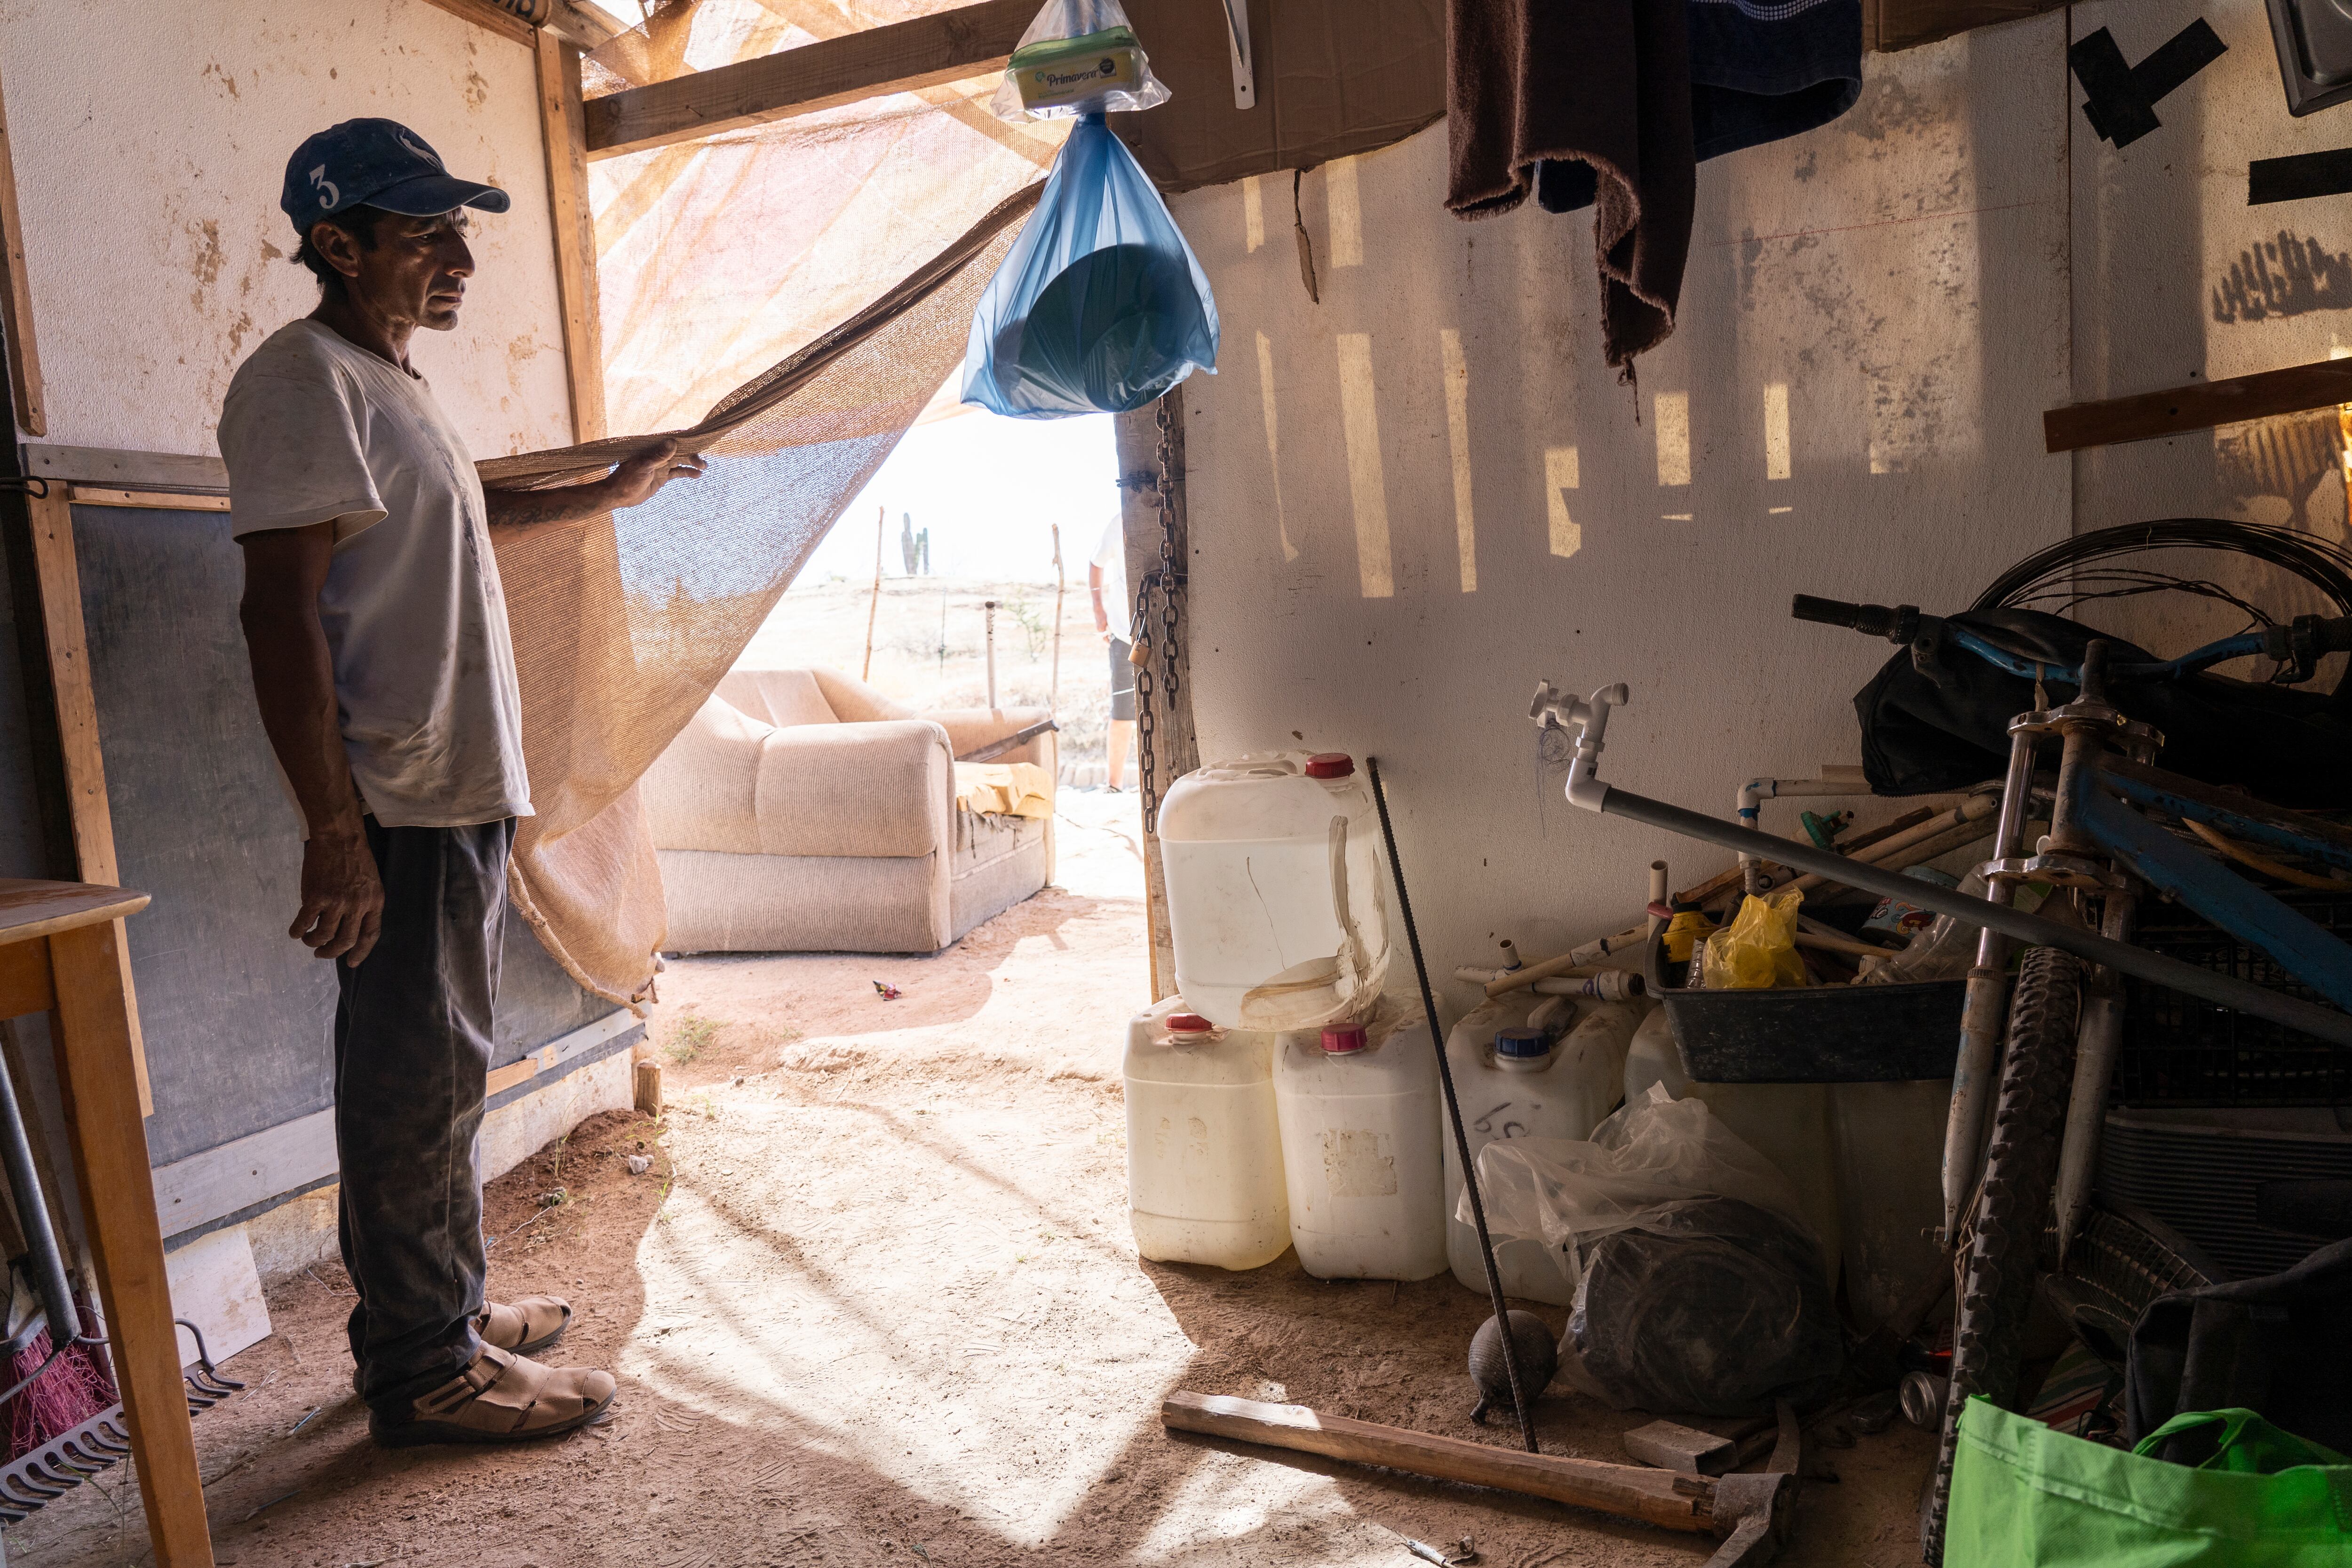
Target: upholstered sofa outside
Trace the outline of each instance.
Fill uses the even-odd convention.
[[[668,909],[667,951],[930,952],[945,947],[985,920],[1037,892],[1053,876],[1053,819],[969,812],[958,805],[954,759],[1048,717],[1044,709],[959,710],[918,713],[854,679],[825,668],[732,671],[644,778],[640,788],[660,863]],[[1037,763],[1049,782],[1058,774],[1055,736],[1050,731],[992,762]]]

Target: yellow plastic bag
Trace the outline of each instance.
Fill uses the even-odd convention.
[[[1703,984],[1707,990],[1767,988],[1807,985],[1809,981],[1795,945],[1798,914],[1803,895],[1801,889],[1790,886],[1763,897],[1748,895],[1730,925],[1706,939]]]

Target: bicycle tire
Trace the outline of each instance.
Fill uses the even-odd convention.
[[[2071,1086],[2085,965],[2063,950],[2038,946],[2023,953],[2012,995],[2002,1071],[1982,1181],[1963,1258],[1948,1404],[1922,1535],[1923,1561],[1940,1565],[1959,1414],[1969,1396],[1982,1396],[2007,1409],[2016,1403],[2022,1336],[2036,1281],[2042,1237],[2054,1190],[2060,1144]]]

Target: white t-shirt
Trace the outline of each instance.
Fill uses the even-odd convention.
[[[226,399],[217,437],[230,477],[233,535],[335,521],[334,555],[319,601],[352,773],[365,807],[384,826],[459,826],[532,814],[522,749],[519,691],[501,586],[488,533],[486,501],[470,457],[425,382],[307,318],[280,328],[236,370]]]
[[[1133,605],[1128,590],[1122,517],[1115,512],[1106,528],[1090,564],[1102,570],[1101,595],[1110,631],[1123,641],[1129,640],[1132,626]]]

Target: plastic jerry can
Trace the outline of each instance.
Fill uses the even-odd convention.
[[[1521,1137],[1585,1141],[1621,1097],[1624,1056],[1643,1010],[1639,1004],[1585,1003],[1570,1028],[1557,1037],[1529,1026],[1529,1015],[1543,999],[1523,991],[1490,1000],[1466,1016],[1448,1033],[1447,1056],[1473,1160],[1491,1142]],[[1506,1296],[1559,1305],[1571,1304],[1574,1284],[1550,1247],[1530,1237],[1496,1241],[1496,1267]],[[1456,1280],[1483,1296],[1488,1289],[1473,1223],[1459,1216],[1464,1173],[1449,1124],[1442,1130],[1448,1261]]]
[[[1795,1187],[1804,1218],[1820,1245],[1824,1273],[1834,1289],[1843,1248],[1836,1152],[1832,1125],[1830,1084],[1704,1083],[1685,1075],[1664,1006],[1653,1010],[1636,1030],[1626,1058],[1623,1080],[1626,1098],[1646,1092],[1652,1083],[1663,1083],[1676,1099],[1696,1096],[1736,1135],[1770,1161]]]
[[[1287,1031],[1363,1020],[1379,996],[1390,953],[1376,806],[1351,758],[1342,753],[1265,753],[1198,769],[1174,781],[1160,807],[1158,827],[1178,989],[1195,1011],[1223,1026]]]
[[[1181,996],[1171,996],[1131,1020],[1124,1061],[1130,1222],[1141,1258],[1156,1261],[1205,1264],[1238,1270],[1257,1268],[1281,1256],[1291,1241],[1273,1080],[1274,1036],[1221,1029],[1187,1010]]]
[[[1382,999],[1370,1026],[1286,1034],[1276,1055],[1275,1089],[1289,1204],[1291,1237],[1305,1270],[1318,1278],[1419,1280],[1447,1268],[1440,1132],[1441,1103],[1433,1042],[1420,1009]]]
[[[1930,1279],[1948,1272],[1949,1261],[1932,1234],[1942,1223],[1941,1159],[1952,1087],[1950,1079],[1843,1083],[1828,1086],[1836,1159],[1837,1194],[1843,1226],[1845,1290],[1856,1321],[1867,1326],[1884,1322]]]

